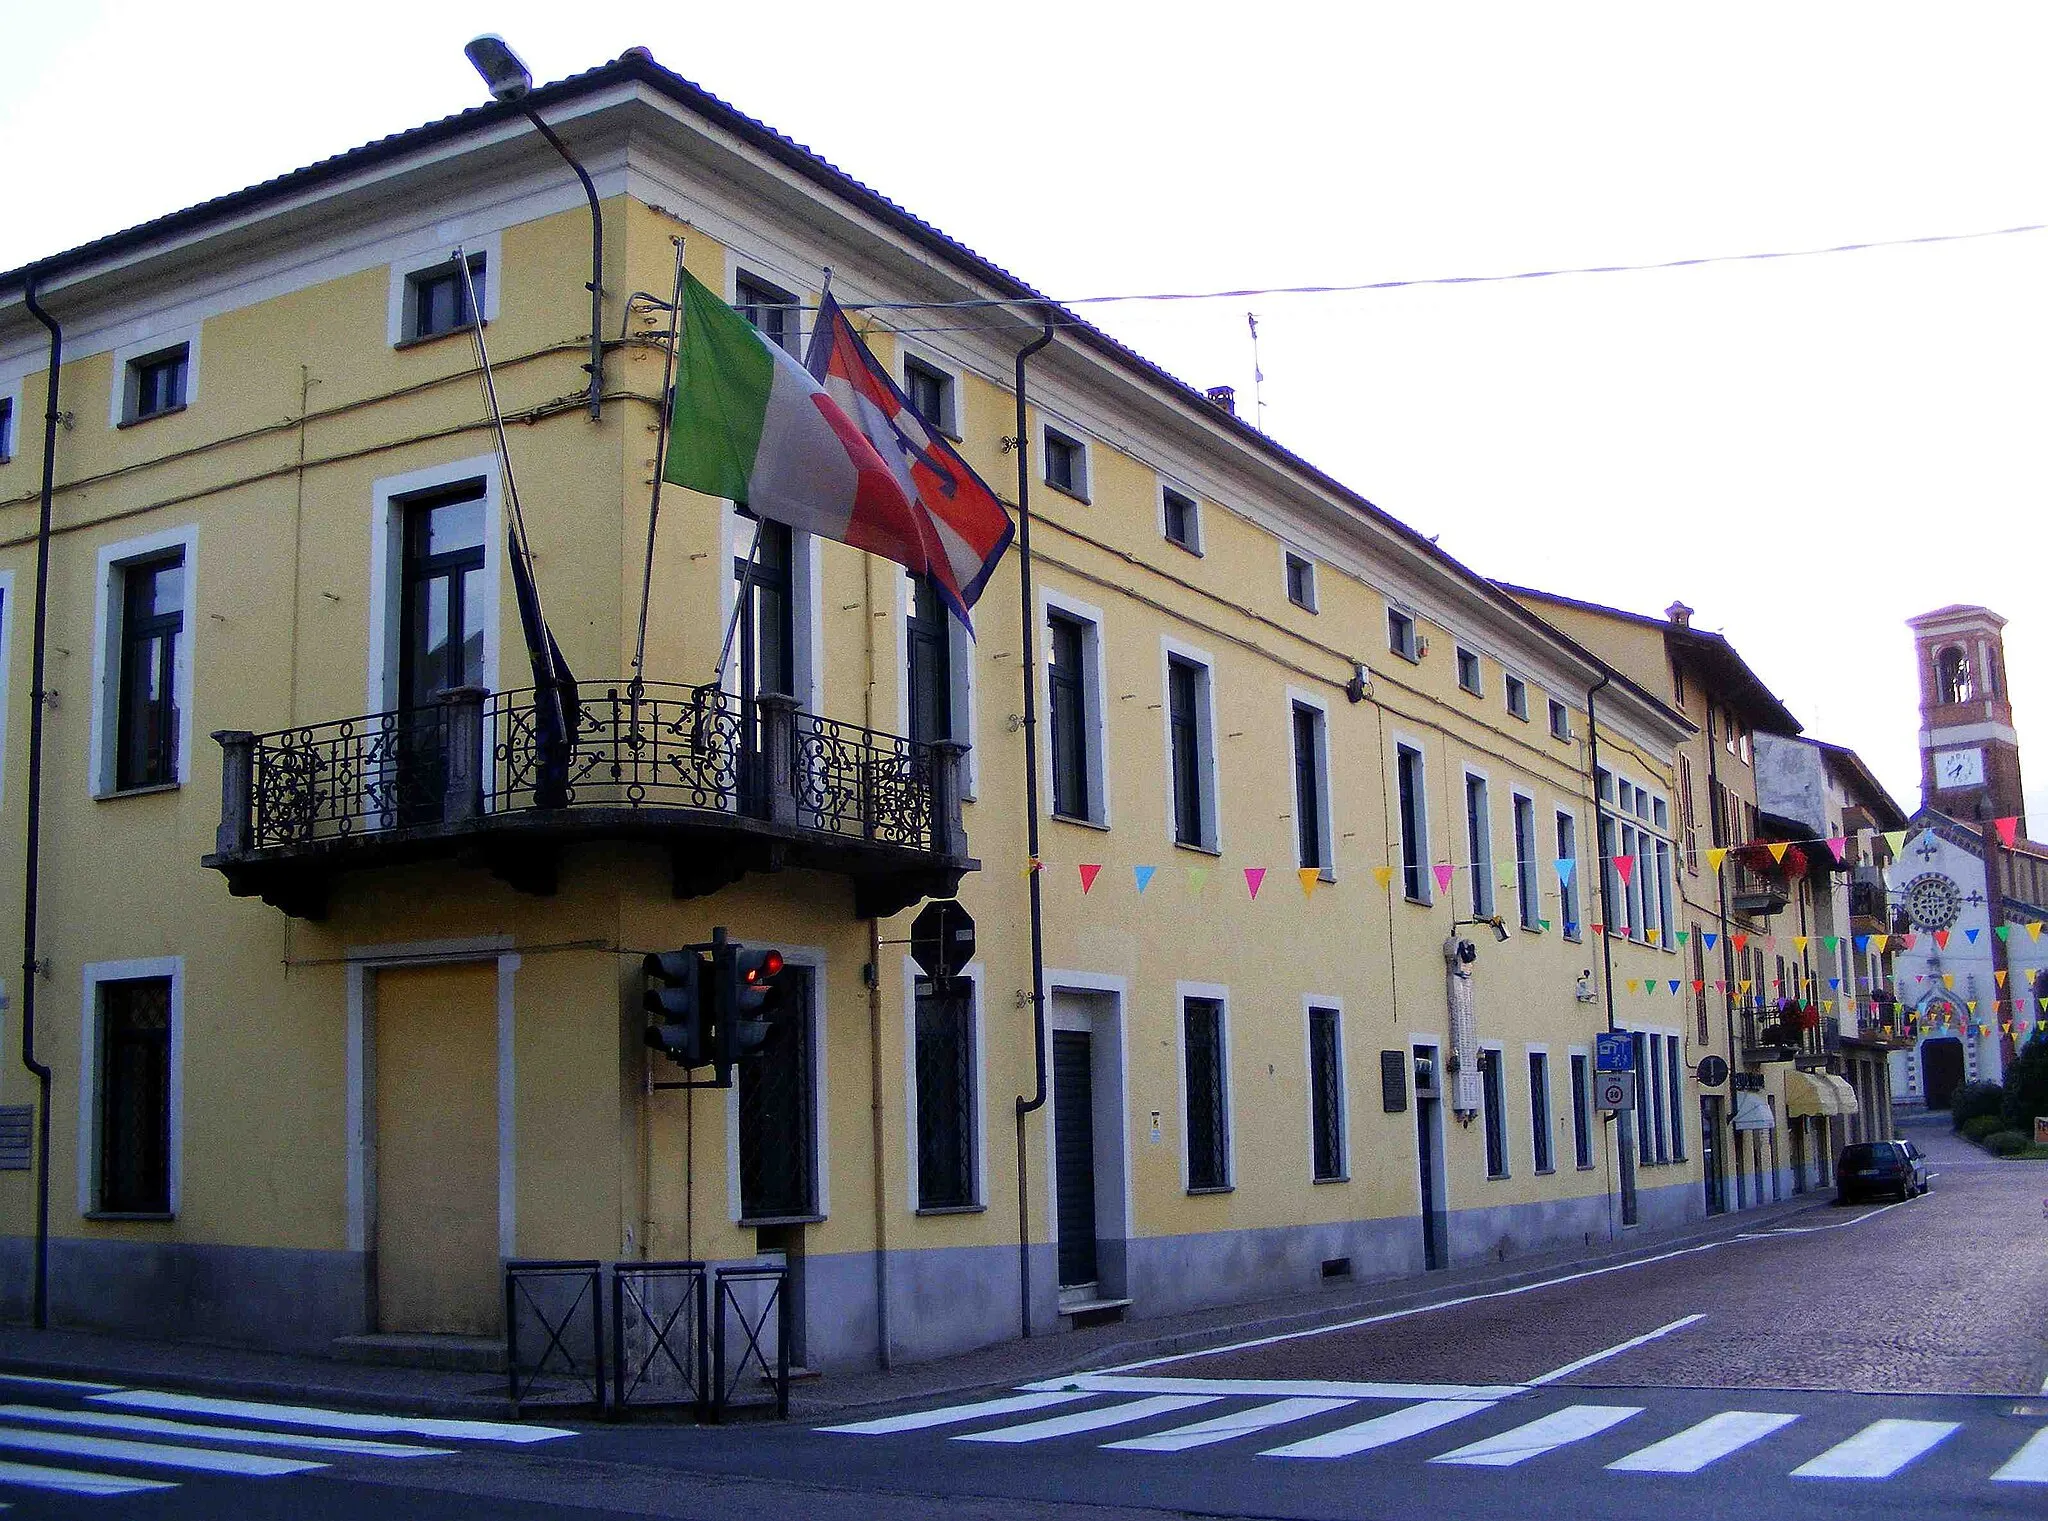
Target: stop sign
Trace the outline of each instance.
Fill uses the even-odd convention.
[[[971,916],[957,900],[936,900],[929,903],[913,922],[910,934],[911,957],[925,976],[936,981],[947,981],[957,976],[973,957],[975,949],[975,925]]]

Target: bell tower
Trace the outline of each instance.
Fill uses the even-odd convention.
[[[2002,631],[2007,620],[1983,606],[1953,605],[1907,620],[1914,634],[1920,694],[1923,805],[1967,822],[2018,816],[2020,836],[2027,834],[2018,746],[2007,687]]]

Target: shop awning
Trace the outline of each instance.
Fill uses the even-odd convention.
[[[1792,1070],[1785,1073],[1786,1110],[1788,1117],[1831,1116],[1840,1112],[1840,1100],[1826,1083],[1824,1074]]]
[[[1768,1131],[1774,1128],[1773,1113],[1761,1095],[1743,1091],[1735,1096],[1735,1107],[1731,1123],[1735,1131]]]
[[[1814,1074],[1823,1079],[1834,1091],[1840,1106],[1835,1112],[1845,1116],[1859,1114],[1860,1106],[1854,1087],[1842,1076],[1832,1073]]]

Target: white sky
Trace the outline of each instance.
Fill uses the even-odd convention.
[[[1786,249],[2048,221],[2038,158],[2048,135],[2048,8],[2034,4],[1210,4],[836,5],[581,7],[356,0],[345,7],[0,0],[0,156],[9,176],[2,269],[477,103],[485,94],[459,48],[482,29],[503,33],[542,81],[590,67],[639,42],[662,63],[797,139],[1053,296],[1351,282]],[[1701,269],[1322,297],[1091,308],[1101,325],[1194,384],[1232,383],[1252,403],[1246,308],[1260,313],[1268,431],[1485,573],[1654,614],[1679,597],[1732,641],[1814,735],[1857,748],[1908,810],[1918,804],[1917,703],[1905,617],[1951,602],[1980,602],[2006,614],[2011,687],[2024,738],[2048,709],[2048,623],[2024,591],[2041,584],[2046,232],[1968,243]],[[2048,833],[2048,751],[2034,756],[2031,819]]]

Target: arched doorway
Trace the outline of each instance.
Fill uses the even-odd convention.
[[[1928,1109],[1947,1108],[1952,1092],[1964,1080],[1965,1058],[1961,1040],[1953,1036],[1929,1037],[1922,1041],[1919,1052],[1922,1072],[1923,1099]]]

